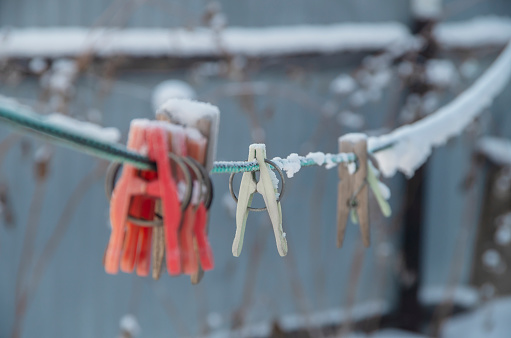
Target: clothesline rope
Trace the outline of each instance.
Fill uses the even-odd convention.
[[[30,130],[49,137],[52,141],[82,152],[111,161],[128,163],[140,169],[147,170],[153,170],[156,168],[155,163],[148,158],[117,143],[100,140],[78,132],[69,130],[62,126],[51,122],[42,115],[38,114],[26,107],[11,100],[0,98],[0,118],[14,127]],[[259,164],[255,161],[251,162],[243,161],[216,161],[210,173],[230,173],[251,172],[259,170]],[[353,153],[340,153],[336,154],[326,154],[327,161],[334,164],[351,162],[355,161],[356,157]],[[317,165],[322,165],[312,158],[303,157],[299,157],[299,162],[301,167],[305,167]],[[393,145],[389,144],[372,150],[371,152],[377,152]],[[276,162],[281,165],[285,164],[287,159],[276,159]]]

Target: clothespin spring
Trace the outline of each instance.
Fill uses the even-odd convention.
[[[173,153],[169,153],[168,155],[170,159],[177,163],[183,173],[186,184],[186,189],[180,209],[185,210],[188,206],[192,197],[192,191],[193,187],[190,173],[188,169],[187,164],[196,174],[197,177],[200,172],[201,181],[206,185],[206,194],[205,203],[206,209],[209,209],[212,201],[213,187],[209,176],[203,167],[195,159],[188,157],[187,158],[181,157]],[[108,200],[110,200],[115,186],[116,178],[122,165],[120,162],[112,162],[107,170],[105,181],[105,192]],[[139,226],[149,227],[162,226],[163,222],[162,215],[155,213],[155,220],[147,220],[138,218],[128,215],[128,221]]]
[[[285,179],[284,175],[282,171],[274,162],[270,160],[265,158],[264,161],[268,164],[272,166],[278,173],[281,179],[282,185],[281,190],[277,199],[277,203],[280,202],[284,194],[285,190]],[[230,193],[235,202],[238,203],[238,198],[235,193],[233,189],[233,180],[236,173],[232,173],[230,176],[229,181],[229,187]],[[250,211],[264,211],[268,209],[265,207],[261,208],[249,207],[251,206],[247,207]],[[250,174],[255,175],[255,171]]]

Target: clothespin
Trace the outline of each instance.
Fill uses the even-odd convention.
[[[348,218],[350,215],[354,215],[359,224],[363,243],[367,248],[370,244],[369,219],[367,173],[368,173],[367,144],[367,139],[366,134],[348,134],[339,138],[339,148],[340,152],[349,153],[354,153],[357,159],[356,163],[356,167],[351,163],[351,171],[356,170],[350,173],[350,168],[346,165],[339,165],[338,172],[340,180],[338,187],[337,238],[337,246],[341,247],[343,242]]]
[[[236,231],[233,243],[232,250],[234,256],[238,257],[241,252],[243,244],[246,223],[254,194],[257,192],[262,195],[272,223],[278,252],[281,256],[285,256],[288,250],[286,238],[282,226],[282,214],[280,200],[277,200],[277,190],[270,175],[270,170],[266,163],[266,148],[264,144],[252,144],[249,148],[249,152],[248,161],[257,161],[260,168],[259,182],[256,181],[254,173],[250,172],[246,172],[243,174],[238,197],[236,213]]]
[[[120,178],[112,195],[112,200],[115,200],[116,207],[114,209],[111,203],[110,216],[112,231],[107,249],[105,253],[104,263],[106,272],[115,275],[118,271],[124,239],[125,226],[129,210],[129,203],[132,195],[141,195],[144,191],[144,185],[140,180],[136,179],[137,169],[127,163],[124,168],[122,177]],[[133,123],[130,128],[130,132],[127,145],[128,149],[137,150],[141,149],[144,144],[145,138],[145,133],[143,128]]]
[[[165,256],[165,235],[163,227],[156,227],[153,229],[152,252],[153,267],[152,270],[152,276],[156,281],[160,277]],[[186,155],[186,138],[184,128],[177,125],[164,123],[167,140],[167,146],[169,151],[179,156],[183,156]],[[181,179],[185,173],[182,171],[176,172],[176,179]],[[161,212],[161,204],[157,204],[155,208]],[[179,236],[179,230],[183,221],[182,218],[178,228],[177,236]]]
[[[186,128],[187,140],[187,149],[192,165],[196,168],[195,175],[198,183],[198,194],[199,198],[194,202],[195,221],[193,227],[193,243],[195,254],[195,261],[200,264],[195,272],[195,274],[199,273],[199,266],[206,271],[213,269],[214,265],[214,261],[212,252],[207,235],[208,210],[211,203],[213,191],[211,181],[204,167],[199,163],[204,163],[206,159],[207,144],[207,140],[196,128]],[[207,189],[204,192],[203,188]]]
[[[197,130],[207,142],[200,147],[204,147],[195,153],[192,143],[188,141],[188,154],[200,164],[200,169],[204,171],[205,181],[210,183],[208,173],[212,168],[216,153],[216,148],[218,136],[220,113],[216,106],[205,103],[181,99],[170,99],[157,110],[156,115],[156,119],[187,127],[187,140],[194,139],[193,134],[189,130]],[[191,282],[195,284],[199,283],[203,276],[204,270],[208,270],[212,269],[214,265],[212,252],[207,239],[208,223],[207,211],[210,207],[206,202],[202,208],[200,203],[196,210],[194,232],[194,245],[196,254],[199,258],[200,263],[196,272],[191,275]],[[153,269],[153,279],[156,273]],[[153,256],[155,246],[153,244]],[[210,190],[212,194],[212,186]]]
[[[154,204],[148,202],[145,206],[131,204],[140,197],[160,200],[164,216],[163,221],[167,269],[172,276],[181,273],[181,261],[178,234],[181,217],[181,205],[168,157],[169,150],[166,130],[160,125],[147,123],[143,120],[134,120],[131,125],[128,143],[128,148],[140,152],[147,151],[147,156],[157,164],[157,175],[144,175],[147,177],[141,177],[138,170],[133,166],[126,164],[122,174],[112,193],[110,215],[112,227],[112,232],[105,256],[105,270],[109,273],[114,274],[118,272],[126,225],[130,208],[134,208],[146,212],[143,216],[150,217],[149,209],[154,210]],[[124,245],[126,258],[123,265],[126,270],[132,270],[133,258],[133,250],[136,250],[137,234],[134,230]],[[138,256],[143,258],[142,265],[140,269],[142,273],[148,272],[148,245],[151,241],[149,237],[143,234],[141,239],[143,244]],[[144,202],[140,198],[137,202]]]

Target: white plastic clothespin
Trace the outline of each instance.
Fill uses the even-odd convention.
[[[237,257],[240,255],[242,249],[246,223],[254,193],[258,192],[262,195],[272,223],[277,247],[280,256],[285,256],[288,250],[286,238],[282,226],[282,214],[280,201],[277,200],[277,189],[274,184],[268,166],[265,161],[266,157],[266,148],[264,144],[252,144],[249,148],[249,154],[248,161],[257,161],[260,168],[260,174],[258,183],[253,172],[245,172],[242,177],[238,198],[236,213],[236,231],[232,249],[233,255]]]

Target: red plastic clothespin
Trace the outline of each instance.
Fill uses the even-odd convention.
[[[128,236],[124,242],[125,227],[128,217],[128,213],[132,208],[139,211],[137,215],[131,215],[146,218],[151,217],[150,206],[154,214],[154,206],[153,202],[156,198],[160,198],[164,216],[163,219],[165,239],[167,271],[173,276],[181,273],[181,259],[178,235],[179,227],[181,220],[181,208],[176,185],[173,179],[168,156],[169,151],[167,133],[163,127],[155,124],[140,123],[133,120],[130,130],[128,148],[140,152],[147,148],[147,156],[157,164],[157,172],[151,175],[147,174],[140,175],[140,171],[131,165],[127,164],[112,194],[111,202],[110,217],[112,225],[112,232],[105,257],[105,269],[107,273],[114,274],[118,272],[122,248],[124,243],[123,271],[132,271],[136,254],[136,243],[140,240],[139,263],[136,273],[148,274],[150,260],[149,255],[151,239],[151,232],[144,230],[136,232],[134,224],[128,225]]]
[[[148,227],[141,227],[128,221],[127,226],[126,233],[121,261],[121,271],[130,273],[133,272],[136,262],[136,271],[138,276],[146,276],[149,274],[151,253],[152,228]],[[134,196],[131,203],[129,214],[139,219],[154,220],[155,199],[150,197],[140,196]],[[143,178],[149,180],[156,178],[156,173],[149,171],[142,171],[139,175]]]
[[[195,255],[193,243],[193,228],[195,221],[195,213],[191,204],[183,211],[182,220],[178,233],[180,245],[181,253],[182,273],[190,275],[194,273],[198,270],[197,260],[194,259]],[[188,155],[187,142],[187,138],[183,128],[174,126],[169,132],[171,136],[172,151],[178,155],[183,157]],[[178,178],[182,175],[179,171]]]
[[[195,214],[195,221],[193,227],[193,233],[194,239],[197,245],[198,259],[195,257],[196,262],[199,258],[202,268],[206,271],[214,269],[214,262],[212,250],[207,235],[207,230],[208,212],[204,203],[204,198],[202,198],[194,208]],[[207,149],[207,140],[203,137],[197,137],[196,134],[193,138],[193,133],[188,133],[187,142],[187,147],[189,155],[200,163],[204,163]]]

